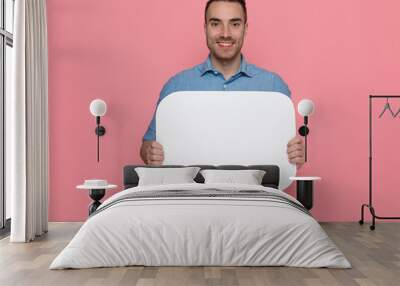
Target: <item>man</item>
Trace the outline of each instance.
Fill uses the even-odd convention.
[[[158,102],[170,94],[177,91],[273,91],[280,92],[290,97],[291,93],[285,82],[276,74],[247,63],[241,54],[241,50],[248,29],[246,4],[244,0],[209,0],[206,5],[204,30],[208,47],[210,51],[209,57],[204,63],[179,73],[170,79],[163,87]],[[156,140],[155,114],[143,139],[140,154],[142,159],[146,164],[155,166],[163,164],[164,159],[163,147]],[[300,167],[304,162],[304,146],[302,141],[299,137],[295,137],[287,145],[288,158],[291,163],[296,164]]]

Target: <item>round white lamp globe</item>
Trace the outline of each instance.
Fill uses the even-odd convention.
[[[104,116],[106,112],[107,108],[106,102],[100,99],[96,99],[92,101],[90,105],[90,112],[95,116]]]
[[[312,101],[308,99],[304,99],[300,101],[298,105],[298,111],[303,117],[308,116],[312,114],[314,110],[314,105],[313,101]]]

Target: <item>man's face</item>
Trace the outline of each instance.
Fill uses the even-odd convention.
[[[214,2],[210,5],[206,15],[205,31],[206,35],[207,45],[212,55],[216,58],[222,61],[228,61],[234,59],[240,53],[247,30],[247,23],[245,23],[245,17],[243,8],[239,3],[219,1],[221,2]]]

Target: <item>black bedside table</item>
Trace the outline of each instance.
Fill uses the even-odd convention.
[[[299,202],[303,204],[303,205],[307,210],[311,210],[313,206],[313,185],[314,181],[318,180],[322,180],[321,179],[320,177],[290,177],[289,179],[293,181],[296,181],[297,185],[296,186],[296,197]]]
[[[104,197],[106,190],[113,189],[117,188],[117,185],[113,185],[107,184],[107,181],[105,184],[96,186],[97,185],[92,185],[87,183],[86,184],[87,180],[84,185],[78,185],[76,188],[80,190],[83,189],[89,190],[89,194],[90,198],[94,201],[89,205],[89,216],[94,212],[97,210],[97,209],[101,204],[100,200]]]

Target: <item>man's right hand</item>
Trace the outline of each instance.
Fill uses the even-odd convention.
[[[140,153],[141,157],[145,164],[155,166],[161,166],[164,160],[164,153],[162,145],[156,141],[143,141]]]

